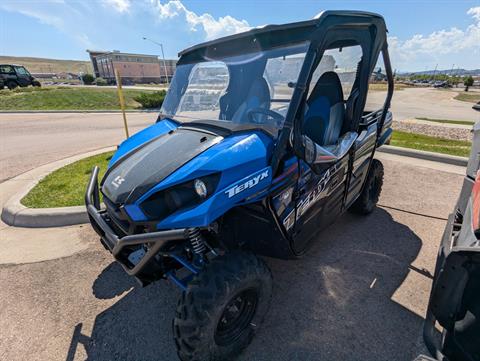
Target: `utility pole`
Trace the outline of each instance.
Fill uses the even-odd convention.
[[[145,37],[143,37],[143,40],[147,40],[159,46],[160,46],[162,54],[164,71],[165,73],[167,87],[169,87],[169,83],[167,71],[166,62],[164,53],[163,44],[155,41],[149,38]]]
[[[433,79],[434,83],[436,78],[436,73],[438,65],[437,63],[434,70]]]

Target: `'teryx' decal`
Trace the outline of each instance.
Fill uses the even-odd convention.
[[[255,176],[243,183],[235,186],[231,188],[224,192],[229,195],[227,196],[230,198],[244,191],[257,185],[259,182],[268,177],[269,172],[268,168],[260,174],[256,176]]]

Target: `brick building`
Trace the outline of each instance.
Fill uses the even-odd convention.
[[[115,78],[114,69],[118,69],[124,83],[147,83],[151,82],[158,83],[166,83],[166,76],[171,79],[175,70],[176,60],[165,60],[165,65],[163,59],[159,59],[156,55],[134,54],[128,53],[122,53],[118,51],[104,52],[87,50],[90,56],[95,77],[101,77],[110,82],[114,82]]]

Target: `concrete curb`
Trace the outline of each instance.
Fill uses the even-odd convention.
[[[0,112],[0,114],[25,114],[42,113],[49,114],[53,113],[53,114],[86,113],[96,113],[100,114],[107,113],[121,113],[121,110],[17,110],[5,110]],[[158,113],[161,109],[145,109],[143,110],[126,110],[125,113]]]
[[[45,165],[11,179],[5,182],[20,182],[19,191],[6,202],[1,213],[1,219],[7,224],[12,226],[36,228],[58,227],[86,223],[88,222],[88,217],[84,206],[38,209],[28,208],[22,205],[20,201],[40,180],[53,171],[66,165],[87,157],[109,151],[114,150],[116,147],[108,147],[68,158]],[[380,152],[432,161],[460,166],[466,166],[468,161],[467,158],[446,155],[385,145],[377,150]]]
[[[3,222],[10,226],[35,228],[56,227],[87,223],[88,219],[84,206],[52,208],[27,208],[19,202],[40,180],[50,173],[66,165],[87,157],[99,154],[117,149],[114,147],[108,147],[56,161],[42,166],[22,174],[3,183],[2,186],[11,186],[17,192],[7,200],[2,208],[1,218]]]
[[[468,158],[438,153],[424,151],[406,148],[397,147],[388,145],[383,145],[377,150],[380,152],[403,156],[426,160],[454,165],[459,166],[466,167],[468,163]]]

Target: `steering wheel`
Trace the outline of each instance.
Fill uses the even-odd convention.
[[[254,116],[254,114],[263,114],[273,119],[278,123],[279,123],[283,122],[284,118],[284,116],[277,112],[269,109],[258,107],[257,108],[253,108],[247,111],[247,116],[250,122],[259,124],[263,124],[265,122],[257,120]]]

